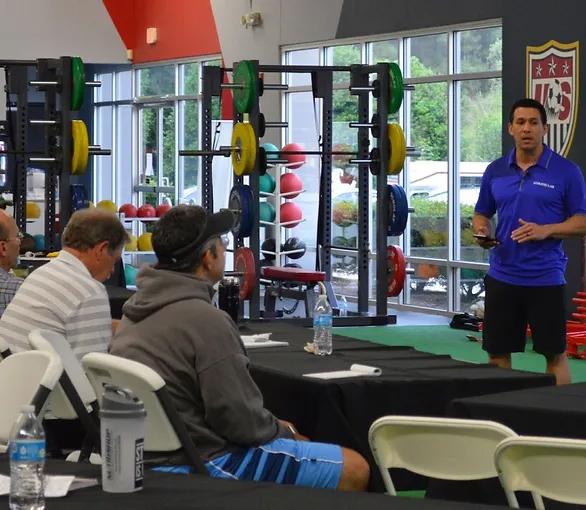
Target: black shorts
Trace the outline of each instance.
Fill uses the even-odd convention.
[[[483,349],[493,356],[525,351],[527,323],[531,328],[533,347],[536,352],[546,355],[557,355],[566,351],[565,285],[532,287],[507,284],[486,275],[485,280],[485,312],[483,326]]]

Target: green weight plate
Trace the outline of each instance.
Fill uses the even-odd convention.
[[[79,57],[72,57],[71,62],[71,72],[72,76],[71,91],[71,110],[76,111],[80,109],[84,100],[85,78],[84,65],[82,59]]]
[[[239,113],[248,113],[251,109],[258,93],[257,84],[257,78],[256,78],[253,64],[249,61],[244,60],[237,63],[233,72],[233,83],[235,84],[242,85],[242,88],[237,88],[233,89],[234,106]]]
[[[404,93],[404,88],[402,74],[399,66],[394,62],[390,64],[390,92],[389,113],[393,114],[397,112],[402,104]]]

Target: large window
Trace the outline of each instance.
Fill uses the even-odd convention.
[[[199,176],[201,157],[178,157],[178,151],[182,149],[195,149],[200,147],[199,129],[201,93],[200,78],[202,65],[220,65],[218,59],[192,62],[178,62],[98,74],[95,78],[103,83],[95,92],[95,142],[113,150],[112,158],[96,158],[94,200],[113,199],[118,205],[128,202],[138,204],[148,202],[156,205],[163,202],[180,203],[199,203]],[[219,106],[217,101],[213,110],[215,118],[220,117]]]
[[[285,48],[283,55],[284,64],[347,65],[359,63],[396,62],[401,66],[406,84],[413,85],[415,90],[406,93],[402,109],[388,120],[402,124],[408,144],[419,149],[419,157],[408,158],[401,176],[387,179],[405,187],[413,211],[404,235],[388,242],[401,245],[415,274],[409,277],[402,295],[395,304],[445,311],[468,310],[472,304],[483,297],[483,277],[487,268],[487,254],[472,241],[471,220],[482,175],[488,162],[500,156],[502,124],[501,83],[502,32],[499,20],[480,24],[453,27],[367,40],[299,48]],[[357,167],[348,164],[347,158],[335,156],[332,180],[333,202],[332,227],[334,248],[332,252],[333,282],[338,293],[352,298],[356,296],[358,271],[356,253],[351,251],[357,247]],[[284,94],[285,114],[289,123],[285,142],[301,142],[311,149],[317,148],[320,128],[319,103],[312,99],[310,79],[305,75],[293,75],[289,77],[290,89]],[[357,146],[356,130],[349,128],[348,123],[357,119],[357,99],[348,92],[349,73],[337,72],[334,77],[333,120],[333,140],[335,149],[351,150]],[[307,220],[296,231],[315,252],[315,207],[318,188],[319,158],[313,158],[300,172],[307,192],[301,205]],[[373,177],[370,204],[374,226],[376,197]],[[371,225],[370,248],[374,259],[376,242]],[[303,258],[309,267],[315,256]],[[371,267],[371,290],[376,271]]]

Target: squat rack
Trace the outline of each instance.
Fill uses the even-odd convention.
[[[344,250],[356,252],[358,259],[358,315],[345,318],[334,317],[336,325],[392,324],[396,322],[396,316],[387,314],[388,263],[386,258],[389,199],[385,169],[389,163],[390,146],[388,138],[384,135],[378,137],[379,161],[380,170],[377,176],[376,281],[376,316],[369,316],[369,265],[370,261],[369,228],[369,125],[369,108],[370,94],[373,89],[369,81],[371,75],[375,74],[378,81],[376,100],[377,127],[379,133],[386,133],[390,99],[389,64],[338,66],[260,65],[258,61],[248,61],[253,65],[255,77],[259,77],[260,73],[305,73],[311,75],[313,97],[322,99],[321,168],[317,240],[316,269],[325,272],[327,282],[331,280],[332,273],[331,260],[332,248],[331,229],[332,207],[332,169],[333,71],[350,72],[351,93],[358,96],[358,157],[358,248]],[[203,156],[202,169],[202,205],[209,213],[213,212],[212,162],[213,158],[212,99],[222,95],[224,74],[233,68],[204,66],[202,76],[202,151],[209,153]],[[247,178],[255,199],[251,205],[255,223],[248,245],[254,254],[259,254],[259,180],[261,160],[257,157],[254,171]],[[259,98],[257,93],[247,117],[255,133],[257,149],[259,144]],[[250,301],[250,318],[255,319],[260,318],[260,285],[257,279]],[[263,87],[286,91],[289,86],[278,84]],[[234,110],[234,123],[243,121],[243,114]],[[260,259],[255,255],[255,274],[260,274]],[[244,238],[238,237],[235,241],[235,248],[244,245]],[[242,184],[243,176],[234,176],[234,182]]]

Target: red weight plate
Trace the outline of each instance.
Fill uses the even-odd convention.
[[[235,271],[243,273],[240,277],[240,300],[245,300],[250,298],[256,283],[255,264],[254,256],[252,250],[246,247],[240,247],[235,252],[234,265]]]
[[[406,262],[402,251],[399,246],[392,245],[387,247],[388,279],[388,285],[387,296],[392,297],[398,296],[402,292],[406,274]]]

